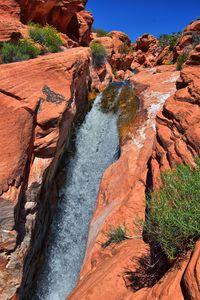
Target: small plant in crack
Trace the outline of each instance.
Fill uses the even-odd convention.
[[[126,234],[126,228],[123,226],[118,226],[118,227],[110,229],[107,234],[108,240],[105,242],[101,244],[102,248],[106,248],[107,247],[111,244],[116,244],[122,242],[124,240],[128,239],[128,236]]]

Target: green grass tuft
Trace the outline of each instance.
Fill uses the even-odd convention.
[[[108,236],[108,240],[106,242],[102,243],[102,247],[105,248],[109,246],[109,245],[114,243],[118,243],[122,242],[122,241],[127,239],[126,234],[126,229],[124,227],[120,226],[119,226],[116,228],[110,229],[110,230],[107,235]]]
[[[158,244],[170,259],[174,259],[181,254],[192,248],[195,242],[200,236],[200,159],[197,159],[197,165],[196,169],[192,169],[188,166],[184,165],[179,165],[175,171],[168,171],[164,173],[162,177],[163,181],[163,186],[159,192],[152,192],[150,198],[147,202],[147,214],[144,228],[148,238],[152,242]]]

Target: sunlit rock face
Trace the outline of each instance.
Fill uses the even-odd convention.
[[[20,5],[21,9],[21,18],[24,23],[26,23],[30,21],[44,25],[47,24],[53,25],[55,27],[61,32],[65,34],[80,45],[85,46],[89,44],[90,40],[90,33],[93,20],[92,14],[84,10],[83,0],[73,0],[63,1],[53,0],[37,1],[37,2],[29,0],[17,0]]]
[[[66,1],[50,0],[41,1],[23,0],[0,0],[0,41],[4,41],[17,39],[23,36],[27,36],[27,28],[26,24],[31,21],[42,25],[49,24],[54,26],[59,31],[66,35],[68,40],[67,47],[72,47],[80,45],[83,46],[88,46],[91,39],[90,40],[91,27],[93,22],[93,18],[90,12],[84,10],[83,0],[77,0],[76,1],[70,0]]]

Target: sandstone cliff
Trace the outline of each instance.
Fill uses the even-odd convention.
[[[1,264],[0,272],[1,276],[0,299],[11,299],[21,284],[21,293],[25,292],[23,288],[29,286],[34,272],[34,266],[37,262],[37,255],[45,235],[56,199],[56,188],[51,186],[60,160],[64,151],[69,143],[72,125],[75,117],[80,110],[84,113],[87,106],[87,97],[89,74],[90,51],[86,48],[79,48],[61,53],[49,55],[25,62],[16,63],[0,66],[1,81],[0,86],[1,112],[1,126],[0,139],[1,147],[0,162],[1,166],[0,179],[0,191],[1,195],[0,208],[0,242],[1,252],[0,256]]]

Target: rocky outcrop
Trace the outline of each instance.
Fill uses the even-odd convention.
[[[181,34],[177,35],[178,39],[174,46],[167,46],[162,50],[161,50],[159,55],[156,60],[156,65],[169,64],[175,63],[180,55],[182,55],[185,53],[190,53],[199,43],[200,45],[200,29],[199,31],[200,21],[198,20],[193,22],[185,28],[185,29]]]
[[[197,20],[193,22],[188,25],[184,31],[187,32],[192,32],[190,31],[194,32],[198,32],[200,35],[200,20]]]
[[[0,81],[1,116],[0,120],[1,124],[0,141],[1,145],[0,162],[0,274],[1,281],[0,288],[0,299],[12,299],[21,284],[20,292],[21,298],[26,299],[34,271],[39,257],[38,253],[43,242],[52,214],[53,208],[56,202],[56,187],[53,181],[61,157],[69,143],[71,130],[74,119],[79,112],[83,113],[87,106],[87,92],[89,76],[90,51],[86,48],[78,48],[60,53],[48,55],[24,62],[1,65],[0,69],[1,83]]]
[[[93,19],[91,13],[84,10],[83,0],[73,0],[63,1],[53,0],[49,1],[47,0],[43,1],[21,0],[0,0],[0,41],[6,41],[18,38],[22,36],[26,36],[27,27],[24,25],[31,21],[43,25],[48,24],[52,25],[65,35],[64,39],[68,39],[68,43],[64,43],[69,47],[80,46],[88,46],[90,42],[90,36]]]
[[[97,42],[101,44],[106,50],[107,56],[107,60],[105,64],[100,67],[91,66],[92,82],[92,88],[98,91],[102,91],[108,84],[114,80],[123,80],[125,76],[125,71],[130,71],[129,75],[133,73],[130,70],[133,59],[133,55],[132,46],[131,42],[128,36],[122,32],[114,31],[105,36],[101,37],[97,37],[97,35],[93,33],[92,36],[92,42]]]
[[[199,66],[196,65],[199,60],[199,47],[195,47],[197,48],[191,53],[186,65],[183,69],[177,82],[177,92],[167,100],[162,111],[158,113],[156,120],[156,126],[157,130],[156,139],[153,152],[151,159],[151,173],[153,177],[153,185],[155,189],[159,189],[161,185],[160,174],[166,170],[172,168],[181,163],[188,164],[195,168],[195,162],[194,157],[200,155],[200,110],[199,106],[200,92],[200,87]],[[194,250],[192,253],[188,253],[186,257],[181,261],[176,262],[175,264],[158,283],[151,288],[142,289],[133,295],[127,294],[126,300],[167,299],[175,299],[179,300],[188,299],[200,299],[200,278],[199,274],[200,270],[200,243],[198,241]]]
[[[103,176],[98,196],[96,209],[90,225],[88,241],[85,259],[79,282],[76,288],[68,299],[73,300],[82,299],[93,300],[108,299],[112,300],[123,299],[127,296],[127,292],[131,296],[133,292],[127,290],[126,281],[126,276],[127,272],[136,270],[138,266],[138,260],[142,257],[148,255],[149,247],[143,240],[141,231],[136,224],[138,219],[144,220],[145,214],[145,191],[148,178],[148,163],[152,153],[154,141],[156,135],[155,128],[155,120],[157,112],[161,109],[166,99],[175,92],[175,83],[179,75],[173,66],[167,66],[143,71],[129,79],[135,84],[141,104],[140,112],[135,120],[131,124],[127,135],[123,138],[121,148],[121,155],[118,161],[116,162],[107,169]],[[127,231],[127,235],[132,238],[117,245],[113,244],[104,249],[101,245],[107,239],[106,235],[110,228],[115,228],[118,226],[125,226]]]
[[[107,61],[105,64],[99,67],[91,66],[90,69],[91,79],[92,77],[91,88],[92,90],[96,90],[98,92],[103,91],[109,84],[111,82],[114,80],[114,77],[111,66]]]
[[[123,70],[125,71],[131,67],[131,64],[133,59],[133,55],[131,41],[127,35],[125,33],[117,31],[113,31],[109,33],[108,34],[108,35],[104,37],[99,37],[93,36],[93,42],[97,41],[101,43],[105,48],[107,52],[107,57],[108,63],[112,66],[113,70],[117,71],[118,70]]]
[[[159,299],[164,300],[174,299],[179,300],[183,300],[187,299],[194,300],[192,299],[199,300],[200,298],[200,245],[198,241],[193,252],[194,253],[188,253],[185,258],[181,261],[177,262],[166,274],[160,281],[151,288],[142,289],[134,294],[129,293],[122,299],[127,300],[146,300],[150,299],[155,300]]]
[[[14,0],[1,0],[0,3],[0,42],[2,42],[10,40],[14,40],[19,38],[22,36],[22,32],[25,30],[25,26],[20,22],[20,7],[18,3]]]
[[[200,110],[199,106],[200,92],[200,83],[199,66],[196,65],[192,66],[185,66],[181,73],[181,77],[177,82],[177,87],[178,89],[172,97],[168,99],[164,107],[163,111],[158,114],[157,119],[157,138],[154,151],[152,158],[152,169],[154,185],[159,187],[159,181],[158,183],[159,174],[169,168],[173,167],[178,163],[184,163],[194,165],[194,161],[193,157],[200,154],[200,126],[199,122],[200,118]]]
[[[151,67],[155,65],[155,62],[157,57],[159,53],[158,40],[153,36],[149,34],[145,34],[143,35],[137,39],[136,44],[135,50],[136,50],[134,54],[134,59],[131,66],[133,70],[135,67],[136,69],[140,68],[139,69],[146,67]]]
[[[196,46],[194,50],[190,52],[188,58],[186,62],[187,65],[200,65],[200,44],[197,46]]]

